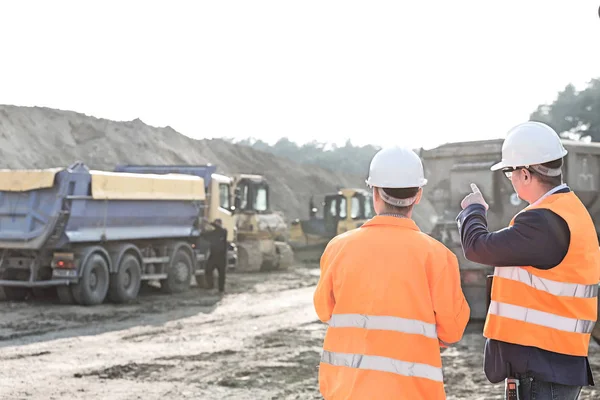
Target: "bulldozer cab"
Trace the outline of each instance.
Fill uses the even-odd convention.
[[[357,189],[341,189],[338,193],[325,196],[323,215],[326,234],[331,237],[358,227],[366,221],[374,216],[374,212],[372,198],[371,194],[365,190]]]
[[[235,203],[235,208],[238,212],[247,213],[251,213],[266,214],[270,213],[269,194],[269,187],[266,181],[260,176],[246,176],[242,175],[236,182],[234,193]]]
[[[324,219],[325,233],[329,236],[333,237],[337,234],[338,224],[339,220],[346,218],[346,199],[340,194],[333,195],[329,195],[325,196],[324,207],[323,211],[324,215]]]

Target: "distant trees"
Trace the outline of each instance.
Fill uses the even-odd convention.
[[[546,123],[553,128],[560,134],[574,138],[584,138],[588,137],[595,142],[600,142],[600,79],[596,78],[591,80],[584,90],[579,91],[571,84],[567,85],[563,91],[559,92],[557,97],[552,104],[546,105],[540,105],[530,116],[531,120],[542,122]]]

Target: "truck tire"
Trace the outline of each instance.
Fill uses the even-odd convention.
[[[62,286],[57,286],[56,290],[58,299],[60,304],[69,305],[75,304],[75,300],[72,293],[71,288],[70,286],[66,285],[60,285]]]
[[[102,304],[106,297],[109,287],[109,270],[108,265],[104,257],[97,253],[95,253],[88,258],[83,268],[82,275],[77,283],[72,286],[72,293],[75,300],[78,304],[89,306]]]
[[[192,261],[189,255],[185,250],[181,248],[177,250],[172,259],[167,272],[168,276],[167,279],[161,280],[161,290],[166,293],[180,293],[189,289],[191,280]]]
[[[108,295],[110,300],[115,303],[125,303],[133,300],[137,298],[141,285],[141,266],[138,258],[131,254],[125,254],[120,262],[117,273],[111,275]]]

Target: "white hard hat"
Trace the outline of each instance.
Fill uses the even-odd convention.
[[[564,157],[567,153],[558,135],[552,128],[545,124],[538,122],[529,121],[518,125],[509,131],[502,147],[502,161],[492,166],[490,170],[494,171],[509,167],[515,168],[540,164],[560,159]]]
[[[424,177],[424,172],[421,160],[417,154],[410,149],[397,146],[385,148],[379,151],[372,159],[370,165],[369,176],[366,182],[370,187],[389,188],[405,188],[422,187],[428,182]]]

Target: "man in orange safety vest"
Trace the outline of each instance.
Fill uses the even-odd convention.
[[[340,235],[330,241],[321,258],[321,276],[314,294],[314,306],[319,319],[328,324],[319,371],[320,392],[326,400],[368,399],[441,400],[446,398],[443,380],[440,346],[444,347],[461,339],[470,315],[470,309],[462,292],[457,257],[442,244],[422,232],[411,218],[413,207],[419,203],[426,180],[420,158],[412,150],[400,147],[391,147],[379,151],[371,161],[367,183],[373,190],[373,199],[376,216],[360,227]]]

